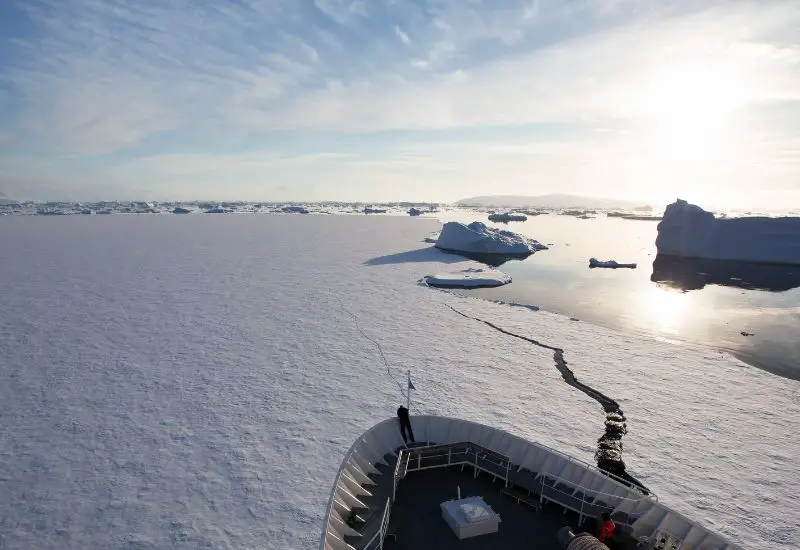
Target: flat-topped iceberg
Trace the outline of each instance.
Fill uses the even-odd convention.
[[[658,254],[682,257],[787,264],[800,264],[800,217],[787,217],[775,218],[765,217],[719,218],[697,206],[680,199],[666,207],[663,219],[658,225],[656,244]]]
[[[443,227],[435,246],[444,250],[474,254],[512,256],[526,256],[548,248],[537,241],[510,231],[488,227],[479,221],[466,225],[456,222],[447,222]]]
[[[590,258],[589,263],[590,268],[607,268],[611,269],[624,268],[635,269],[638,265],[635,263],[620,263],[614,260],[609,260],[603,261],[596,258]]]
[[[527,221],[527,216],[523,214],[517,214],[506,212],[502,213],[493,213],[488,216],[488,220],[495,222],[507,223],[513,221],[520,221],[522,222]]]
[[[492,287],[501,286],[510,283],[512,280],[510,276],[497,270],[489,268],[470,268],[458,272],[450,273],[442,273],[431,275],[426,275],[423,280],[427,284],[431,286],[447,288],[469,288]]]

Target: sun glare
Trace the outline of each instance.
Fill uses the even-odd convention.
[[[670,331],[676,330],[689,306],[690,295],[657,286],[648,286],[641,295],[641,311],[650,318],[654,326],[660,329]]]
[[[644,87],[641,106],[647,122],[646,132],[649,149],[655,160],[664,160],[686,164],[698,163],[703,164],[730,153],[732,142],[732,128],[730,124],[731,113],[746,101],[749,91],[746,79],[731,64],[694,62],[664,68],[653,74]]]

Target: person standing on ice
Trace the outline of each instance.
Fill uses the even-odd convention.
[[[401,405],[397,410],[397,415],[399,420],[400,426],[400,431],[404,441],[407,446],[409,437],[412,443],[416,442],[415,441],[409,415],[409,410],[405,407]],[[409,432],[407,437],[406,430]]]

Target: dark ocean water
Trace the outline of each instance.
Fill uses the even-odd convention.
[[[441,221],[481,222],[522,233],[551,247],[524,260],[510,260],[499,268],[513,277],[513,283],[498,288],[457,291],[488,299],[539,306],[543,309],[609,327],[642,333],[669,340],[704,344],[732,352],[746,362],[782,376],[800,380],[800,266],[768,266],[727,262],[700,262],[657,257],[655,246],[657,222],[608,218],[603,215],[588,219],[552,214],[530,217],[528,221],[497,224],[489,223],[485,213],[452,212],[441,215]],[[589,269],[590,257],[624,263],[637,263],[637,269]]]

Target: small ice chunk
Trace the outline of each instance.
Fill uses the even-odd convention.
[[[613,269],[622,268],[628,268],[635,269],[638,265],[635,263],[620,263],[614,260],[602,261],[595,258],[590,258],[589,263],[590,268],[609,268]]]

